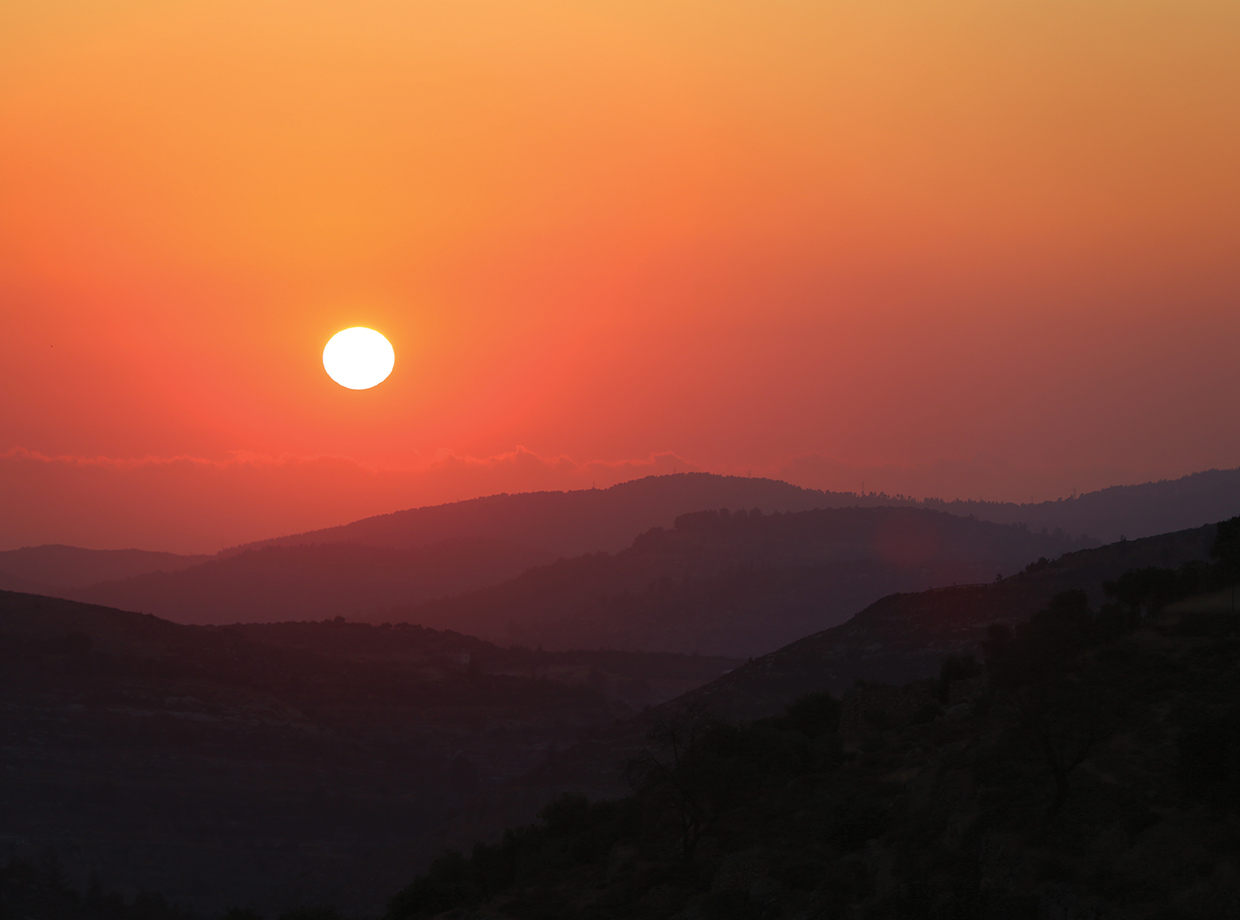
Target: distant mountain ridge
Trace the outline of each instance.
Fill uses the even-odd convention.
[[[210,572],[230,571],[222,562],[264,548],[355,544],[391,551],[412,552],[472,539],[523,548],[531,554],[526,567],[554,558],[621,550],[652,527],[669,528],[678,516],[708,509],[760,509],[767,513],[850,507],[904,507],[943,512],[1003,524],[1023,523],[1031,529],[1108,541],[1185,529],[1240,513],[1240,470],[1210,470],[1176,480],[1110,488],[1069,499],[1027,505],[974,501],[912,500],[902,496],[821,492],[774,480],[696,473],[646,477],[605,489],[507,494],[401,511],[331,528],[234,547],[210,557],[130,550],[96,551],[64,546],[31,547],[0,553],[0,587],[151,609],[181,617],[169,600],[177,579],[164,576],[207,565]],[[378,605],[406,605],[499,583],[515,574],[510,561],[482,554],[466,579],[432,576],[402,595],[391,588],[403,580],[390,574],[366,581],[365,573],[384,568],[382,551],[366,563],[357,558],[357,572],[328,589],[314,565],[307,580],[287,578],[293,556],[268,556],[269,561],[279,560],[264,591],[284,581],[289,591],[273,596],[269,615],[279,617],[355,614]],[[343,557],[358,557],[358,550],[322,553],[324,570],[342,572]],[[192,604],[201,609],[210,595],[225,606],[233,601],[214,585]],[[470,568],[470,559],[444,560],[444,574]],[[199,622],[226,622],[230,615],[200,612],[193,616]],[[309,596],[305,585],[316,580],[323,590]],[[207,578],[200,573],[185,577],[186,584]],[[303,549],[299,554],[308,559],[315,552]],[[122,591],[117,583],[135,582]]]
[[[608,488],[557,492],[506,493],[434,506],[426,506],[363,519],[346,525],[266,540],[224,550],[223,555],[265,546],[348,542],[374,546],[409,549],[463,536],[484,537],[543,549],[557,556],[573,557],[595,552],[615,552],[626,548],[637,535],[656,526],[670,527],[677,516],[706,509],[761,509],[766,512],[807,510],[852,503],[845,494],[805,489],[777,480],[698,473],[682,473],[631,480]]]
[[[1032,528],[1059,528],[1072,535],[1088,535],[1104,543],[1111,543],[1124,538],[1135,539],[1194,528],[1240,514],[1240,468],[1223,470],[1213,469],[1170,480],[1116,486],[1057,500],[1026,504],[979,501],[945,501],[929,498],[919,505],[1001,523],[1023,523]]]
[[[221,624],[329,619],[341,615],[351,618],[370,618],[376,609],[464,592],[513,577],[552,558],[544,551],[481,537],[461,537],[413,549],[365,546],[352,543],[268,546],[232,555],[212,557],[205,562],[176,572],[156,571],[121,581],[108,582],[68,593],[77,600],[154,614],[179,623]]]
[[[603,489],[554,492],[505,493],[471,500],[405,510],[361,520],[337,527],[276,538],[225,550],[226,554],[260,546],[308,543],[353,542],[377,546],[412,547],[458,536],[484,536],[541,548],[556,555],[575,556],[583,553],[622,550],[639,534],[655,526],[669,527],[680,514],[709,509],[800,511],[821,508],[898,506],[921,507],[1004,524],[1023,523],[1034,529],[1062,530],[1073,537],[1089,536],[1103,543],[1155,535],[1201,526],[1240,513],[1240,468],[1204,471],[1176,479],[1112,487],[1064,499],[1029,504],[967,500],[915,499],[883,493],[858,494],[807,489],[778,480],[699,473],[684,473],[646,477]]]
[[[0,552],[0,571],[29,585],[58,590],[83,588],[101,582],[125,579],[156,571],[178,571],[211,559],[209,555],[187,555],[134,549],[112,550],[93,550],[58,544],[48,544]]]
[[[698,652],[741,657],[762,654],[806,634],[837,624],[885,594],[994,579],[996,574],[1015,571],[1042,557],[1055,557],[1083,545],[1060,534],[1046,534],[920,508],[825,508],[785,514],[698,512],[680,516],[672,529],[653,528],[618,555],[592,554],[536,568],[502,584],[408,608],[378,612],[375,618],[457,630],[495,641],[558,649],[602,647],[651,651]]]

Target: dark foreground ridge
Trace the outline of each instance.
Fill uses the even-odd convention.
[[[427,836],[474,794],[525,773],[552,754],[650,703],[661,702],[736,665],[732,660],[599,652],[555,654],[496,647],[475,638],[413,627],[376,627],[339,621],[226,628],[182,627],[150,616],[38,596],[0,592],[0,859],[14,851],[40,864],[48,847],[55,851],[64,877],[83,887],[92,875],[132,900],[138,890],[159,891],[175,904],[212,914],[238,903],[271,912],[294,903],[331,902],[360,913],[373,912],[436,840]]]
[[[991,623],[1013,624],[1027,619],[1059,592],[1081,589],[1097,604],[1105,600],[1101,586],[1131,570],[1206,562],[1217,528],[1212,526],[1070,553],[1054,561],[1043,560],[996,584],[963,586],[884,597],[843,624],[806,637],[752,661],[689,693],[686,701],[705,706],[718,717],[744,721],[777,715],[790,700],[820,691],[841,695],[859,680],[899,684],[936,675],[944,657],[978,647]],[[646,726],[638,719],[597,734],[492,795],[479,795],[453,824],[459,846],[476,839],[488,839],[504,827],[531,821],[543,804],[566,790],[593,798],[620,795],[628,787],[619,765],[643,749]]]
[[[1240,518],[1219,526],[1211,564],[1136,568],[1100,587],[1107,600],[1099,605],[1081,588],[1061,592],[1020,625],[992,624],[978,651],[944,658],[937,676],[901,686],[858,684],[837,700],[825,691],[803,696],[777,714],[745,724],[714,715],[700,698],[666,708],[650,720],[644,748],[627,762],[633,794],[603,802],[566,794],[545,807],[536,823],[507,830],[499,842],[445,855],[389,902],[388,920],[440,917],[725,920],[732,918],[1100,918],[1230,918],[1240,910],[1240,617],[1229,594],[1240,574]]]
[[[138,888],[161,891],[169,903],[215,917],[229,903],[255,908],[231,916],[306,920],[375,915],[394,891],[388,917],[732,917],[1226,917],[1234,914],[1240,765],[1240,634],[1232,586],[1240,579],[1240,519],[1222,525],[1074,553],[994,584],[890,597],[848,623],[744,665],[675,701],[616,724],[622,679],[679,669],[676,657],[501,650],[475,639],[413,627],[374,627],[343,622],[270,624],[229,629],[183,627],[146,616],[27,595],[0,594],[6,843],[34,857],[50,842],[79,897],[54,916],[84,920],[90,872],[150,920],[171,915]],[[0,878],[0,902],[19,916],[40,917],[22,898],[53,889],[18,858]],[[586,670],[584,683],[512,672],[541,664]],[[411,885],[408,879],[448,842],[490,841],[439,861]]]

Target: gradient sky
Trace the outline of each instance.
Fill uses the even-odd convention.
[[[780,475],[809,486],[1023,500],[1240,464],[1240,5],[1231,0],[894,0],[405,2],[294,0],[7,0],[0,19],[0,549],[44,541],[197,550],[403,507],[508,489],[581,487],[672,468]],[[393,377],[371,392],[344,391],[323,374],[319,353],[334,331],[359,323],[384,331],[398,353]]]

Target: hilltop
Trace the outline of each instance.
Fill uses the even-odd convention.
[[[226,552],[267,545],[342,542],[409,548],[462,536],[480,536],[540,548],[555,555],[572,556],[601,551],[616,552],[627,546],[639,534],[655,526],[669,527],[678,515],[708,509],[761,509],[768,513],[844,507],[915,506],[1003,524],[1023,523],[1034,529],[1060,530],[1072,536],[1112,542],[1196,527],[1240,513],[1240,469],[1206,471],[1171,480],[1112,487],[1064,499],[1027,504],[973,500],[914,499],[874,492],[863,494],[806,489],[777,480],[694,473],[651,476],[603,489],[505,494],[396,512],[336,527],[262,541]]]
[[[332,618],[371,619],[377,610],[464,592],[507,579],[552,559],[545,551],[486,538],[462,537],[411,549],[366,546],[348,543],[268,546],[222,556],[176,571],[158,571],[65,593],[78,600],[151,613],[180,623],[215,624]]]
[[[1059,534],[1084,543],[1132,538],[1194,527],[1240,511],[1240,470],[1213,470],[1171,481],[1114,487],[1063,500],[1033,504],[909,499],[903,496],[815,491],[774,480],[691,473],[647,477],[604,489],[507,494],[395,512],[328,529],[279,537],[225,550],[211,557],[127,550],[99,551],[60,546],[29,547],[0,554],[0,587],[124,606],[196,622],[346,614],[369,617],[377,606],[404,606],[501,583],[523,569],[555,559],[624,551],[640,535],[656,527],[671,528],[679,516],[710,509],[761,510],[766,514],[837,508],[907,507],[1004,524],[1018,524],[1052,538]],[[434,556],[442,560],[436,571],[405,579],[394,572],[403,557],[413,572]],[[390,551],[370,554],[309,548],[348,544]],[[180,581],[162,577],[204,565],[209,569]],[[204,609],[210,605],[238,609],[235,618]],[[263,610],[246,610],[247,599],[264,596]],[[320,573],[336,572],[337,584],[325,585]],[[248,559],[234,567],[221,564],[238,555]],[[906,590],[931,584],[892,585],[888,590]],[[315,580],[321,589],[312,593],[299,586]],[[471,545],[485,547],[480,552],[452,552]],[[259,572],[258,559],[270,564],[270,572]],[[290,550],[286,553],[253,554],[275,548]]]
[[[838,623],[878,598],[894,592],[994,580],[998,573],[1017,570],[1041,557],[1055,557],[1081,545],[1059,534],[1049,535],[923,509],[880,507],[827,509],[770,515],[759,512],[699,512],[678,517],[672,528],[647,531],[622,553],[589,555],[533,569],[503,584],[413,607],[380,612],[377,617],[467,632],[495,641],[556,648],[606,647],[748,656],[763,654],[807,634]]]
[[[126,579],[156,571],[178,571],[206,561],[212,557],[205,555],[188,555],[132,549],[118,550],[92,550],[57,544],[50,544],[0,552],[0,570],[10,583],[30,586],[21,588],[3,586],[7,590],[27,590],[40,589],[38,593],[53,593],[80,589],[102,582]]]
[[[1174,568],[1165,565],[1202,542],[1198,532],[1078,558],[1055,574],[1040,566],[1016,581],[1076,580],[1125,556],[1137,567],[1100,586],[1109,599],[1098,605],[1082,587],[1057,592],[1026,618],[1000,602],[973,655],[943,656],[934,676],[899,684],[856,683],[839,698],[820,689],[776,703],[770,695],[755,708],[769,713],[754,722],[728,715],[749,704],[745,692],[773,690],[753,664],[647,716],[644,731],[627,749],[626,789],[613,799],[592,802],[563,781],[533,823],[508,827],[502,838],[443,856],[390,900],[387,920],[446,917],[710,920],[781,917],[952,918],[1105,918],[1223,920],[1240,906],[1240,755],[1240,613],[1218,605],[1213,592],[1240,576],[1240,517],[1208,529],[1209,564],[1196,558]],[[935,624],[954,606],[920,596],[922,612]],[[873,620],[892,617],[889,610],[871,610]]]
[[[703,706],[719,718],[746,720],[776,716],[791,699],[818,692],[843,693],[860,681],[900,684],[936,675],[945,657],[977,648],[992,623],[1012,624],[1025,620],[1063,590],[1085,590],[1093,603],[1102,601],[1101,584],[1133,569],[1175,566],[1207,560],[1217,527],[1211,526],[1069,553],[1053,561],[1040,561],[997,583],[959,586],[884,596],[841,624],[800,638],[689,692],[680,702]],[[648,723],[639,718],[615,727],[574,747],[551,764],[542,765],[497,794],[478,797],[455,826],[454,840],[487,839],[501,827],[531,821],[543,804],[566,790],[595,798],[622,795],[628,788],[620,767],[644,747]]]
[[[331,901],[353,910],[374,911],[387,891],[400,883],[417,847],[473,794],[524,774],[553,753],[647,704],[665,700],[736,665],[719,659],[584,652],[559,655],[498,648],[471,637],[411,627],[375,627],[338,621],[225,628],[183,626],[146,615],[27,594],[0,592],[0,733],[5,748],[0,800],[5,848],[39,854],[53,846],[68,877],[83,885],[92,872],[110,887],[159,891],[184,907],[217,913],[232,903],[272,910],[303,901]]]

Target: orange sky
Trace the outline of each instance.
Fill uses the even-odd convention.
[[[0,545],[61,541],[200,549],[411,504],[528,487],[565,487],[673,466],[786,475],[808,485],[1020,500],[1240,463],[1240,4],[1191,0],[915,0],[396,2],[297,0],[11,0],[0,7],[0,489]],[[398,352],[393,377],[371,392],[344,391],[324,375],[318,356],[331,333],[357,323],[383,330]],[[262,468],[300,497],[266,504],[237,471]],[[200,483],[181,469],[217,470],[212,529],[185,522],[204,502]],[[477,475],[440,475],[449,457]]]

